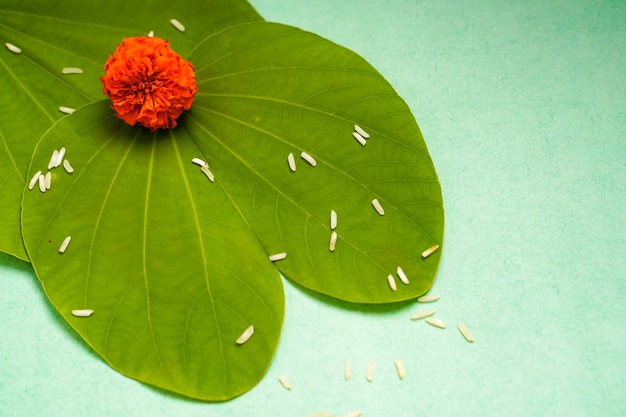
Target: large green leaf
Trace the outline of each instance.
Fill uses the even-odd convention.
[[[288,26],[266,23],[251,23],[237,26],[211,37],[199,45],[189,58],[196,68],[199,93],[184,128],[211,162],[216,173],[268,252],[287,252],[288,258],[276,265],[286,276],[313,290],[353,302],[378,303],[406,300],[426,292],[433,281],[440,258],[440,250],[426,259],[421,258],[422,250],[442,243],[444,220],[440,185],[425,143],[410,110],[385,79],[366,61],[354,53],[318,36]],[[329,252],[329,215],[332,209],[338,213],[338,242],[335,252]],[[298,157],[296,172],[291,172],[286,161],[289,152],[299,156],[303,150],[317,159],[314,168]],[[399,265],[410,279],[410,285],[398,284],[398,291],[391,291],[386,277],[395,275]],[[351,136],[356,123],[371,134],[366,146],[362,146]],[[378,216],[371,203],[377,197],[385,211],[384,216]]]
[[[202,155],[195,142],[184,129],[156,134],[127,126],[112,116],[107,101],[89,105],[57,123],[36,147],[31,170],[45,170],[53,150],[64,146],[75,171],[70,175],[61,168],[53,169],[52,187],[44,194],[36,188],[26,193],[23,206],[23,227],[26,246],[36,272],[54,306],[76,331],[112,366],[128,376],[189,396],[206,400],[226,400],[247,391],[260,380],[268,367],[277,344],[283,316],[284,296],[280,277],[239,211],[228,190],[221,182],[211,183],[191,160]],[[256,331],[248,342],[240,346],[234,342],[250,324]],[[81,318],[72,316],[73,309],[94,309],[93,317]],[[66,236],[72,236],[66,253],[59,253],[59,246]]]
[[[0,51],[0,193],[2,200],[0,207],[0,250],[27,261],[19,229],[19,206],[29,160],[36,142],[55,120],[63,116],[58,110],[59,106],[77,107],[102,98],[102,87],[98,78],[103,72],[103,63],[123,37],[146,35],[151,30],[168,39],[176,51],[185,55],[205,37],[236,23],[263,20],[245,0],[200,0],[177,2],[166,0],[141,1],[117,0],[82,1],[4,0],[0,6],[0,40],[2,44]],[[81,67],[85,72],[81,75],[62,75],[61,70],[65,67]],[[168,21],[175,17],[186,25],[185,33],[178,32]],[[4,46],[5,41],[18,46],[24,51],[19,55],[12,54]]]
[[[433,282],[441,250],[423,260],[421,251],[443,240],[443,209],[439,182],[418,126],[405,103],[377,71],[356,54],[316,35],[275,23],[251,23],[231,27],[206,39],[188,56],[196,69],[199,91],[191,111],[184,115],[175,130],[153,134],[126,126],[112,115],[106,101],[91,104],[55,124],[37,146],[29,173],[44,171],[54,149],[64,146],[76,172],[69,174],[56,167],[49,192],[24,191],[22,220],[24,241],[36,272],[54,306],[101,356],[123,373],[155,385],[203,399],[226,399],[245,391],[258,381],[267,367],[278,338],[284,300],[278,275],[267,255],[286,251],[287,258],[275,263],[286,276],[311,289],[348,301],[372,303],[403,301],[424,293]],[[318,161],[314,167],[298,157],[295,173],[287,166],[287,154],[306,151]],[[411,282],[392,292],[386,276],[395,276],[397,266],[405,271]],[[329,251],[331,209],[339,213],[337,250]],[[258,330],[247,344],[237,347],[233,341],[249,323]],[[216,177],[213,184],[190,160],[196,156],[207,161]],[[351,135],[357,123],[372,135],[363,147]],[[76,308],[94,308],[94,317],[77,319],[69,312]],[[68,234],[73,237],[66,253],[58,253],[59,244]],[[370,202],[377,197],[386,212],[379,216]]]

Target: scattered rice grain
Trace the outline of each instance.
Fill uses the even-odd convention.
[[[316,412],[312,413],[309,417],[332,417],[332,413],[330,412],[324,411],[322,412]]]
[[[170,22],[172,26],[181,32],[185,32],[185,27],[181,22],[176,19],[170,19]]]
[[[58,157],[59,152],[55,149],[53,152],[53,153],[47,167],[49,169],[51,169],[56,166],[55,165]]]
[[[154,30],[152,30],[146,35],[149,37],[154,37]]]
[[[239,337],[236,341],[237,345],[241,345],[247,342],[254,332],[254,326],[250,325]]]
[[[284,260],[287,256],[286,252],[284,252],[275,254],[269,256],[269,260],[273,262],[275,261]]]
[[[62,69],[62,74],[83,74],[83,69],[76,67],[66,67]]]
[[[307,153],[303,151],[301,154],[302,159],[303,159],[308,162],[311,166],[315,167],[317,164],[316,160],[310,155]]]
[[[60,112],[68,114],[71,114],[76,111],[75,110],[74,108],[64,106],[60,106],[59,109]]]
[[[435,327],[442,328],[440,329],[445,329],[446,327],[445,323],[442,320],[434,318],[429,318],[425,320],[427,323]]]
[[[355,132],[352,133],[352,134],[355,139],[363,146],[367,145],[366,144],[366,141],[359,133]]]
[[[470,331],[463,322],[459,322],[458,324],[458,328],[461,333],[463,336],[468,342],[472,343],[474,342],[474,338],[471,332]]]
[[[205,165],[200,168],[200,169],[207,177],[210,181],[210,182],[214,182],[215,177],[214,176],[213,172],[210,169],[208,165]]]
[[[410,284],[409,283],[409,281],[406,275],[400,266],[397,267],[397,272],[398,276],[402,282],[403,283],[406,285]]]
[[[295,158],[293,154],[294,153],[289,153],[288,158],[288,164],[291,171],[294,172],[296,171],[296,165]]]
[[[362,414],[361,411],[354,411],[345,415],[344,417],[361,417]]]
[[[201,167],[206,166],[207,164],[205,161],[199,158],[194,157],[193,159],[192,157],[192,163],[193,163]]]
[[[66,172],[70,174],[74,172],[74,170],[70,163],[66,158],[63,162],[63,166],[66,171]]]
[[[88,317],[92,315],[94,311],[95,310],[87,309],[77,309],[71,311],[72,315],[76,316],[77,317]]]
[[[45,193],[46,189],[45,181],[45,177],[42,173],[38,178],[39,188],[42,193]]]
[[[409,318],[412,320],[419,320],[433,315],[437,312],[436,311],[435,309],[428,309],[430,310],[426,310],[416,313]]]
[[[49,190],[51,187],[51,173],[49,170],[44,177],[44,184],[46,189]]]
[[[293,388],[289,380],[283,375],[282,374],[279,378],[280,383],[282,384],[284,388],[288,390],[292,390]]]
[[[28,186],[29,190],[32,190],[37,182],[38,182],[39,178],[41,175],[41,171],[37,171],[33,177],[32,178]]]
[[[330,226],[331,230],[332,230],[336,229],[338,220],[337,215],[338,214],[334,211],[336,210],[331,210],[330,215]]]
[[[422,258],[426,258],[436,251],[439,247],[439,245],[435,245],[431,247],[422,252]]]
[[[350,379],[351,375],[351,359],[347,359],[344,371],[344,377],[345,381],[348,381]]]
[[[422,303],[426,303],[433,302],[439,300],[441,296],[439,295],[424,295],[426,296],[422,296],[417,299],[417,302]]]
[[[67,148],[63,147],[59,150],[57,157],[55,161],[54,168],[59,167],[62,163],[64,159],[66,153],[66,149]]]
[[[372,204],[377,213],[382,216],[385,214],[384,210],[377,198],[376,198],[372,200]]]
[[[329,248],[330,252],[334,252],[335,250],[337,239],[337,232],[335,231],[334,230],[331,234],[329,245]]]
[[[371,361],[368,365],[366,376],[366,378],[368,382],[372,382],[374,378],[375,366],[375,365],[374,361]]]
[[[355,125],[354,128],[357,133],[364,138],[367,139],[371,136],[359,126],[357,125]]]
[[[17,46],[8,42],[6,42],[5,45],[7,49],[11,52],[15,54],[21,54],[22,52],[21,48],[20,48]]]
[[[387,278],[388,279],[388,283],[390,287],[393,291],[395,291],[397,290],[397,286],[394,278],[393,275],[389,274]]]
[[[405,376],[405,369],[403,364],[401,360],[397,359],[394,361],[398,376],[401,380],[403,380]]]
[[[71,236],[67,236],[63,241],[59,248],[59,253],[64,253],[66,250],[71,240]]]

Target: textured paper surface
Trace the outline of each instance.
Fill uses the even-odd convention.
[[[625,355],[626,272],[626,174],[623,166],[626,155],[626,72],[626,5],[620,1],[382,1],[256,1],[253,6],[268,20],[290,24],[319,33],[360,53],[383,73],[413,110],[430,150],[442,184],[446,209],[446,244],[434,291],[443,297],[434,304],[373,307],[353,306],[311,294],[286,282],[287,307],[282,338],[269,373],[259,386],[236,400],[216,405],[191,401],[142,385],[117,373],[91,352],[49,305],[29,265],[0,254],[0,416],[120,415],[155,416],[307,416],[316,411],[331,411],[336,417],[361,409],[363,416],[576,415],[618,416],[625,413],[626,365]],[[409,318],[414,312],[431,307],[448,326],[444,331]],[[468,344],[455,327],[462,320],[475,335],[476,343]],[[407,376],[400,382],[393,365],[396,358],[403,360]],[[365,376],[369,361],[377,363],[374,381],[367,383]],[[343,380],[345,361],[352,358],[352,379]],[[277,380],[284,374],[294,387],[287,392]]]

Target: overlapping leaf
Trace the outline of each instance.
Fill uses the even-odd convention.
[[[153,29],[159,36],[167,38],[178,52],[185,54],[207,36],[231,25],[262,19],[245,0],[199,0],[180,2],[156,0],[138,2],[125,0],[103,0],[84,2],[67,0],[53,1],[37,0],[33,1],[5,0],[0,6],[0,40],[3,46],[0,52],[0,193],[2,200],[0,207],[0,250],[27,261],[20,233],[19,220],[19,206],[29,161],[35,144],[53,122],[64,115],[58,111],[59,105],[75,108],[102,98],[102,89],[98,79],[101,74],[104,61],[123,37],[144,35]],[[81,67],[85,72],[81,75],[62,75],[61,70],[65,67]],[[173,17],[186,24],[186,31],[182,34],[168,23]],[[21,48],[23,54],[15,55],[3,47],[6,41]]]
[[[261,379],[270,362],[279,337],[283,314],[284,299],[281,279],[232,199],[231,191],[219,182],[212,184],[191,160],[202,155],[194,139],[183,129],[153,134],[143,129],[131,128],[112,116],[107,102],[98,102],[87,106],[57,123],[37,146],[31,170],[45,170],[53,150],[66,146],[68,158],[75,170],[70,176],[63,168],[52,169],[52,187],[44,194],[36,188],[26,193],[23,206],[23,226],[25,243],[34,268],[53,304],[76,331],[112,366],[127,375],[160,387],[204,400],[226,400],[247,391]],[[253,337],[243,345],[236,345],[237,339],[250,324],[256,329]],[[79,319],[70,312],[75,309],[94,309],[93,317]],[[57,250],[67,235],[72,240],[64,254]]]
[[[189,56],[196,68],[199,90],[193,109],[188,115],[184,129],[194,138],[261,242],[268,252],[286,252],[288,257],[277,265],[286,276],[313,290],[352,302],[381,303],[405,300],[424,293],[432,284],[441,252],[422,260],[421,251],[443,241],[443,207],[440,187],[434,167],[418,127],[408,107],[387,82],[371,65],[354,53],[318,36],[291,27],[267,23],[251,23],[231,28],[206,40]],[[338,240],[334,253],[329,250],[331,209],[338,213]],[[352,135],[356,123],[372,135],[363,147]],[[400,266],[409,278],[410,285],[400,285],[396,272]],[[287,161],[289,152],[297,157],[297,170],[291,173]],[[317,161],[315,168],[299,157],[304,150]],[[376,198],[384,209],[384,216],[379,215],[371,204]],[[390,289],[388,277],[391,273],[399,284],[396,292]]]
[[[286,251],[287,258],[276,263],[286,276],[314,290],[348,301],[378,303],[406,300],[426,292],[434,278],[440,252],[422,260],[421,251],[443,240],[443,210],[439,183],[423,139],[407,106],[377,71],[355,54],[318,36],[288,26],[266,23],[236,25],[206,39],[189,56],[197,71],[199,91],[191,111],[185,114],[175,130],[151,134],[141,128],[129,128],[111,114],[107,101],[91,104],[55,124],[36,147],[29,175],[45,168],[54,150],[64,146],[76,171],[71,175],[59,168],[52,169],[52,188],[44,193],[35,189],[25,192],[22,217],[24,240],[33,265],[53,304],[86,341],[115,368],[134,378],[193,397],[211,400],[228,399],[251,388],[263,375],[278,340],[284,300],[280,280],[267,255]],[[391,290],[387,276],[395,277],[398,265],[407,273],[410,284],[397,283],[397,291]],[[338,213],[336,250],[329,249],[331,209]],[[286,162],[289,153],[299,156],[304,150],[316,160],[315,166],[298,157],[294,173]],[[351,136],[356,123],[372,134],[364,147]],[[208,161],[215,178],[214,184],[191,161],[195,157]],[[251,323],[257,329],[252,339],[241,347],[234,340]],[[73,318],[71,309],[95,309],[93,318]],[[60,254],[57,247],[66,236],[73,236],[68,251]],[[379,214],[370,202],[376,198],[383,205],[384,215]]]

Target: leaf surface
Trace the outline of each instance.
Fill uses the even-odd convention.
[[[76,108],[103,97],[99,78],[103,71],[103,64],[123,37],[145,35],[152,29],[159,36],[169,39],[174,50],[185,55],[205,37],[230,25],[262,19],[247,2],[240,0],[215,0],[175,2],[164,0],[155,0],[140,3],[116,0],[80,2],[65,0],[52,2],[43,0],[28,1],[6,0],[0,6],[0,120],[0,193],[2,200],[0,207],[0,250],[28,261],[22,242],[19,224],[19,206],[29,161],[36,143],[53,122],[65,115],[58,110],[59,106]],[[182,34],[168,22],[174,17],[185,24],[186,30]],[[63,67],[78,67],[83,69],[83,74],[62,75]],[[23,51],[18,56],[4,47],[5,41],[17,46]]]
[[[442,244],[444,223],[442,195],[436,172],[421,133],[408,107],[389,84],[370,64],[353,52],[318,36],[292,27],[264,22],[239,25],[206,39],[189,57],[195,65],[199,91],[185,128],[198,144],[231,194],[238,207],[268,252],[287,252],[288,258],[277,264],[283,274],[308,288],[351,302],[380,303],[406,300],[424,293],[432,285],[442,250],[423,260],[421,254],[426,248]],[[331,209],[338,214],[336,251],[329,250]],[[363,147],[353,136],[356,123],[371,135]],[[410,285],[401,284],[396,272],[400,266],[410,280]],[[287,159],[290,152],[296,157],[296,172],[290,171]],[[384,208],[384,216],[379,215],[371,204],[376,198]],[[316,160],[315,168],[299,156],[304,151]],[[391,291],[388,279],[391,273],[397,284],[397,291]]]
[[[130,128],[113,116],[107,102],[102,101],[87,106],[59,122],[43,137],[34,154],[32,170],[44,170],[54,149],[65,147],[74,171],[71,175],[60,168],[52,169],[51,188],[43,194],[38,188],[26,192],[23,204],[23,226],[25,243],[34,268],[54,306],[68,322],[110,365],[129,376],[165,389],[203,400],[226,400],[247,391],[259,382],[268,367],[277,344],[283,317],[284,297],[280,277],[221,182],[211,183],[191,159],[202,156],[191,137],[182,129],[154,134],[140,128]],[[250,324],[256,331],[247,343],[238,346],[236,340]],[[71,315],[74,309],[93,309],[93,316],[85,318]],[[64,253],[58,251],[67,235],[72,237]]]

